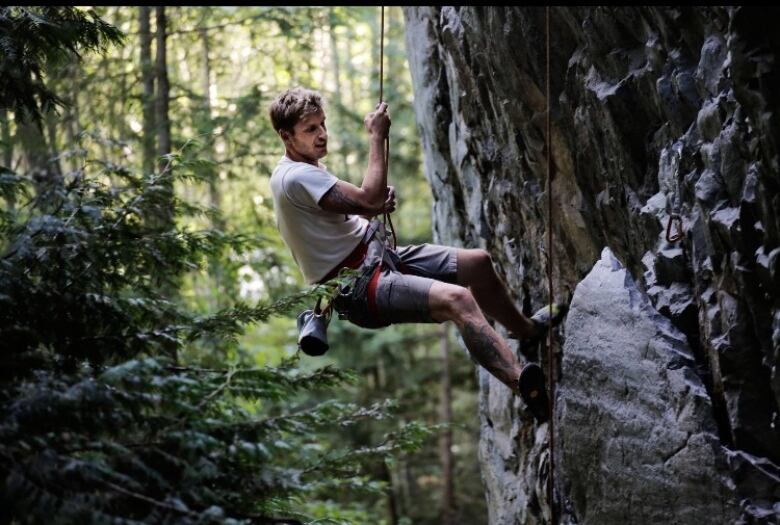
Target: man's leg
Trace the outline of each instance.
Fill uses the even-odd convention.
[[[518,379],[522,369],[513,352],[506,343],[487,322],[471,291],[461,286],[436,281],[431,286],[428,298],[432,318],[438,322],[451,320],[456,324],[469,351],[479,364],[511,389],[514,393],[518,394]]]
[[[375,302],[379,317],[387,323],[422,322],[442,322],[450,320],[456,324],[467,348],[476,361],[504,384],[514,393],[520,395],[538,422],[546,421],[549,406],[544,388],[544,374],[538,365],[529,362],[522,369],[513,351],[488,323],[470,290],[454,283],[457,271],[454,249],[434,246],[406,250],[407,260],[418,263],[418,267],[426,268],[425,261],[432,262],[428,267],[438,268],[433,274],[437,273],[447,278],[446,282],[418,275],[406,274],[388,269],[382,271],[375,293]]]
[[[460,286],[469,287],[475,300],[485,314],[499,322],[512,333],[520,337],[529,337],[535,335],[536,328],[532,321],[522,314],[516,307],[494,269],[490,256],[484,249],[457,249],[457,281]]]

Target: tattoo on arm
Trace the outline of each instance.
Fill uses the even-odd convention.
[[[339,213],[364,214],[371,214],[370,210],[366,209],[362,204],[347,195],[339,189],[338,184],[335,184],[320,200],[319,205],[328,211]]]
[[[491,334],[492,330],[487,324],[480,325],[472,322],[466,322],[461,330],[464,342],[472,356],[486,369],[493,375],[511,388],[515,380],[517,364],[514,356],[508,348],[502,348],[501,342]]]

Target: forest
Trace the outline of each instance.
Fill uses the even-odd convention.
[[[431,189],[424,178],[401,8],[385,9],[383,51],[379,7],[0,7],[0,346],[0,523],[207,523],[428,524],[485,523],[487,513],[478,462],[477,378],[474,366],[446,324],[396,325],[381,331],[365,330],[334,318],[329,329],[330,351],[323,357],[304,356],[297,347],[296,315],[331,290],[306,285],[275,225],[269,178],[284,149],[268,118],[268,105],[281,91],[298,85],[323,94],[330,125],[330,153],[325,162],[338,177],[359,185],[366,168],[368,150],[363,118],[379,101],[380,59],[383,55],[384,97],[393,114],[388,178],[397,190],[398,208],[393,217],[400,245],[432,242]]]
[[[483,525],[780,525],[780,72],[776,6],[419,6],[391,7],[2,6],[0,21],[0,525],[75,524]],[[302,333],[328,321],[328,352],[318,356],[297,341]],[[378,226],[382,214],[398,244]]]

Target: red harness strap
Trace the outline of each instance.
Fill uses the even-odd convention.
[[[341,262],[337,265],[324,277],[319,282],[320,284],[324,283],[337,276],[340,269],[345,267],[353,269],[358,269],[364,260],[367,253],[368,245],[362,242]],[[382,265],[380,264],[376,268],[372,275],[367,291],[368,307],[371,314],[376,320],[381,321],[376,300],[376,294],[379,281],[381,274]],[[399,261],[398,270],[402,273],[406,274],[410,273],[408,267]]]
[[[372,276],[367,290],[369,311],[371,314],[377,321],[384,322],[379,313],[376,301],[376,292],[381,274],[381,264],[377,266],[377,267]],[[410,273],[407,266],[399,261],[398,269],[401,273],[406,274]]]
[[[362,242],[360,242],[356,247],[342,262],[337,265],[324,277],[318,282],[322,284],[337,276],[339,271],[344,267],[355,269],[359,268],[367,253],[368,245]]]
[[[376,320],[382,322],[381,318],[380,318],[376,301],[376,292],[381,273],[381,264],[376,267],[369,283],[367,292],[368,296],[368,303],[369,311]]]

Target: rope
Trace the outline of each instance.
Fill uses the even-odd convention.
[[[385,23],[384,10],[384,6],[381,6],[381,22],[380,45],[380,63],[379,86],[379,103],[383,103],[383,85],[384,41],[384,29]],[[385,212],[383,217],[385,225],[388,225],[393,239],[393,249],[396,249],[397,245],[397,239],[394,227],[389,212]],[[389,174],[389,132],[387,137],[385,137],[384,146],[384,167],[386,178]]]
[[[547,268],[548,284],[549,316],[553,316],[553,286],[552,275],[553,271],[552,218],[552,176],[551,163],[550,84],[550,9],[547,5],[546,10],[546,143],[546,159],[548,206],[547,246]],[[549,454],[548,501],[550,512],[551,523],[557,524],[554,497],[554,398],[555,390],[553,334],[553,323],[550,321],[548,333],[548,360],[549,402]]]
[[[381,6],[381,25],[380,48],[380,72],[379,79],[380,83],[379,102],[381,103],[383,100],[383,77],[384,37],[384,6]]]

